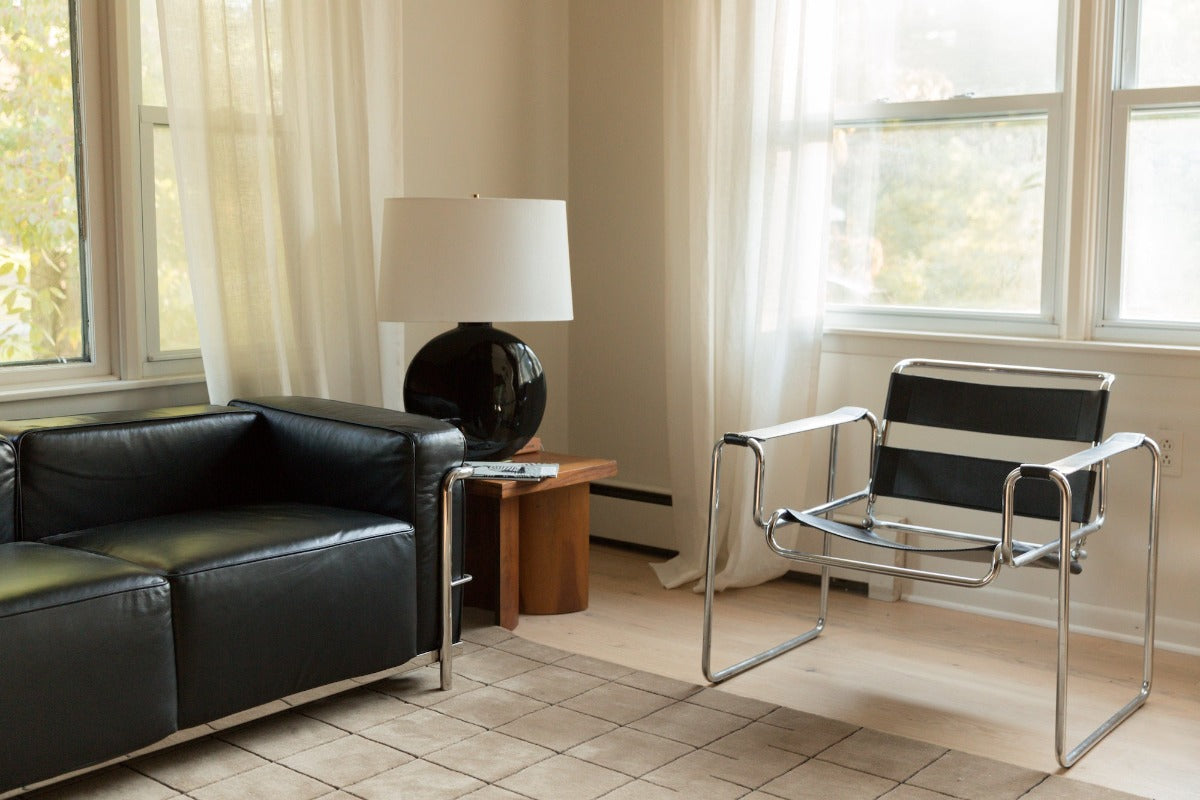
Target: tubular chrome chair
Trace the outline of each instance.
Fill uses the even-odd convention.
[[[907,360],[893,368],[882,423],[867,409],[848,406],[828,414],[741,433],[728,433],[715,444],[712,460],[702,661],[705,678],[716,684],[812,640],[823,631],[827,613],[830,566],[969,588],[986,586],[1006,567],[1039,566],[1058,570],[1058,630],[1055,743],[1058,762],[1068,768],[1145,702],[1151,690],[1158,524],[1159,447],[1143,434],[1117,433],[1101,441],[1112,374],[941,361]],[[1139,448],[1148,452],[1148,531],[1142,684],[1136,696],[1069,751],[1065,747],[1067,692],[1070,576],[1081,571],[1085,540],[1104,527],[1110,459]],[[722,459],[725,446],[748,447],[756,462],[752,516],[771,549],[786,558],[821,566],[818,618],[813,628],[774,647],[717,671],[711,668],[714,579]],[[831,431],[827,501],[803,512],[784,507],[766,515],[762,505],[766,474],[765,442],[823,429]],[[877,498],[889,498],[990,512],[999,524],[1000,536],[886,520],[876,515]],[[870,428],[869,476],[865,488],[834,498],[839,428],[858,422]],[[958,444],[977,451],[983,444],[1010,450],[1018,440],[1045,450],[1047,441],[1073,453],[1044,460],[1009,459],[972,452],[946,452]],[[983,564],[972,571],[936,571],[894,563],[896,552]],[[834,537],[884,549],[892,563],[832,555],[831,542]],[[1045,542],[1024,542],[1014,537],[1014,517],[1057,521],[1057,537],[1043,531]],[[784,546],[776,534],[791,525],[822,533],[820,553]],[[859,525],[830,518],[831,512],[865,503]]]

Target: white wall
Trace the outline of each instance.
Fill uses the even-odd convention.
[[[572,449],[616,457],[623,481],[651,491],[669,485],[665,431],[664,329],[662,83],[662,3],[649,0],[570,0],[570,202],[577,294],[570,353],[570,428]],[[1193,411],[1200,393],[1200,353],[1103,346],[896,336],[826,335],[819,391],[823,411],[848,403],[880,409],[890,367],[902,357],[947,358],[1109,370],[1118,374],[1107,429],[1152,432],[1165,426],[1184,432],[1183,476],[1163,479],[1158,636],[1161,645],[1200,651],[1200,538],[1194,534],[1200,499],[1200,420]],[[1074,622],[1117,637],[1141,635],[1141,584],[1137,574],[1145,550],[1143,509],[1136,491],[1145,488],[1140,471],[1133,488],[1115,488],[1109,527],[1089,542],[1084,574],[1073,584]],[[1048,622],[1055,618],[1053,572],[1028,568],[976,592],[921,584],[911,590],[911,599]],[[597,504],[592,534],[667,548],[677,547],[662,507],[611,499]],[[817,499],[823,492],[821,469],[814,469],[808,496]]]
[[[403,39],[404,191],[407,196],[468,197],[472,195],[567,199],[567,6],[564,0],[405,0],[403,8]],[[527,323],[501,326],[526,341],[544,364],[548,386],[547,411],[539,433],[548,449],[568,448],[568,323]],[[408,357],[447,326],[411,324],[404,329]]]

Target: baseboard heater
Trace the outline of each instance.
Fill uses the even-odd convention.
[[[591,482],[589,494],[623,500],[665,506],[672,506],[673,502],[671,494],[662,491],[643,488],[632,485],[612,482]]]

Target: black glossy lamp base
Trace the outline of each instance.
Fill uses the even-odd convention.
[[[406,373],[403,393],[406,410],[448,421],[460,429],[467,439],[467,458],[474,460],[501,460],[515,453],[532,438],[541,422],[546,404],[546,384],[542,365],[531,349],[518,338],[487,323],[464,323],[432,339],[414,357]]]

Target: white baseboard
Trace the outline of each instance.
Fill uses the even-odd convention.
[[[1057,613],[1057,599],[1030,595],[1026,593],[992,587],[987,590],[993,602],[987,606],[952,601],[911,593],[905,594],[905,600],[915,603],[1052,628],[1056,627]],[[1071,608],[1071,631],[1128,643],[1141,644],[1144,615],[1140,612],[1073,602]],[[1158,615],[1155,621],[1155,648],[1190,655],[1200,655],[1200,622]]]

